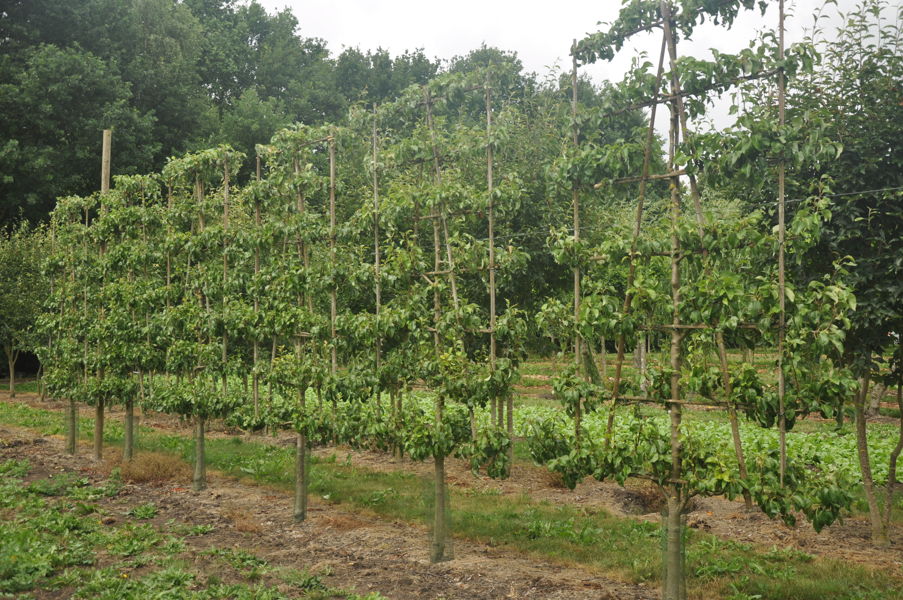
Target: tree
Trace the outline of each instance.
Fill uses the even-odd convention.
[[[892,337],[903,331],[903,183],[903,120],[899,119],[903,95],[899,84],[903,79],[903,42],[902,7],[893,8],[881,0],[861,0],[853,11],[842,16],[844,24],[831,36],[817,29],[814,41],[822,52],[822,62],[811,77],[800,80],[798,88],[791,90],[789,101],[801,111],[810,111],[826,128],[825,135],[842,145],[843,150],[834,162],[826,163],[817,175],[827,179],[839,197],[832,207],[832,218],[819,245],[809,255],[807,271],[821,274],[830,263],[848,255],[855,263],[847,277],[858,302],[845,343],[845,363],[853,368],[861,383],[854,402],[859,459],[872,527],[872,539],[876,545],[887,545],[892,493],[883,508],[878,504],[866,437],[865,413],[870,382],[880,376],[882,356],[897,355],[886,366],[891,372],[884,383],[898,384],[902,376],[899,346]],[[892,472],[886,483],[889,493],[894,487],[895,477]],[[895,464],[899,449],[890,459]]]
[[[77,48],[62,49],[51,45],[42,45],[26,50],[23,67],[6,71],[6,83],[0,84],[0,111],[4,116],[1,136],[6,139],[1,156],[4,176],[0,184],[0,219],[8,220],[21,208],[26,218],[36,218],[48,212],[54,198],[72,193],[85,193],[99,186],[95,175],[100,143],[100,130],[115,128],[117,164],[124,170],[148,168],[159,146],[151,137],[153,117],[130,106],[131,94],[129,87],[111,66],[93,54]]]
[[[42,270],[42,253],[47,242],[46,233],[43,229],[32,229],[23,221],[17,226],[0,231],[0,343],[6,356],[9,375],[9,389],[11,396],[15,397],[15,367],[20,352],[33,350],[37,345],[37,320],[48,292],[48,281]]]

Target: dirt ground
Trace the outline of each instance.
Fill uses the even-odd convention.
[[[214,505],[234,502],[264,513],[254,516],[262,522],[274,522],[294,545],[301,543],[315,556],[320,547],[332,548],[326,553],[347,552],[368,583],[384,568],[396,572],[403,563],[421,570],[426,582],[442,571],[445,584],[459,591],[468,589],[472,582],[479,580],[480,593],[491,588],[490,595],[454,595],[447,589],[434,597],[461,598],[581,598],[575,590],[593,589],[592,598],[606,598],[601,589],[616,594],[610,597],[630,599],[656,596],[653,590],[607,582],[587,573],[568,571],[502,553],[496,550],[456,540],[454,562],[430,567],[426,558],[425,532],[410,526],[364,518],[328,505],[314,504],[310,523],[297,527],[285,518],[291,499],[272,497],[275,492],[240,485],[218,478],[214,485],[222,495],[209,500]],[[889,568],[897,573],[903,566],[903,527],[896,526],[891,530],[892,547],[883,549],[871,547],[869,523],[865,517],[849,517],[816,534],[801,515],[795,527],[789,527],[777,520],[771,520],[759,510],[746,511],[742,502],[717,497],[696,499],[686,521],[690,526],[730,540],[765,547],[794,548],[810,554]],[[509,480],[499,481],[473,475],[465,461],[447,460],[449,484],[456,487],[498,491],[502,496],[526,494],[537,500],[603,509],[619,516],[659,521],[660,495],[644,481],[629,481],[626,487],[587,478],[572,491],[562,487],[545,468],[517,462]],[[328,447],[313,451],[320,456],[335,456],[341,462],[348,460],[357,467],[379,471],[404,471],[428,475],[432,468],[431,464],[400,460],[384,453]],[[142,417],[141,424],[190,436],[190,427],[171,416],[153,413]],[[395,577],[391,587],[372,587],[393,598],[435,596],[406,595],[411,590],[400,585]],[[18,399],[36,407],[63,410],[64,402],[41,402],[34,394],[23,394]],[[286,432],[277,436],[254,436],[257,441],[287,446],[294,444],[294,435]],[[237,433],[212,423],[210,435],[232,436]],[[361,524],[336,535],[334,521]],[[121,419],[121,409],[114,406],[108,418]],[[371,556],[374,549],[383,546],[390,555]],[[568,592],[558,596],[552,592],[559,585]],[[517,595],[501,594],[507,584]],[[82,407],[84,416],[93,416],[91,407]],[[509,572],[518,576],[492,581]],[[197,506],[206,506],[203,493]],[[270,515],[265,505],[275,505]],[[388,557],[397,562],[384,563]],[[0,393],[0,401],[8,399]]]
[[[266,560],[271,565],[305,570],[321,576],[325,584],[362,594],[376,591],[393,600],[485,600],[505,598],[562,600],[603,599],[643,600],[658,598],[656,587],[618,582],[578,568],[571,568],[460,540],[454,540],[454,560],[432,566],[427,559],[427,531],[404,523],[383,521],[310,498],[309,519],[300,525],[291,521],[289,495],[261,487],[248,485],[211,473],[208,490],[193,492],[185,483],[141,484],[128,483],[118,496],[97,502],[111,515],[103,523],[116,527],[118,515],[124,515],[131,507],[152,502],[158,507],[158,514],[151,522],[159,527],[171,519],[185,523],[214,525],[214,529],[206,535],[184,539],[197,552],[209,547],[242,549]],[[80,455],[73,457],[63,454],[63,441],[54,437],[36,437],[33,432],[0,425],[0,460],[28,458],[33,468],[31,479],[65,471],[77,472],[95,481],[102,479],[109,466],[92,462],[88,446],[82,446]],[[204,557],[194,566],[204,574],[219,574],[215,563]],[[110,449],[109,460],[118,459],[119,451]]]

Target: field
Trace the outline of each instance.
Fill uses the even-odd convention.
[[[45,401],[27,392],[15,401],[0,397],[0,457],[4,489],[15,492],[3,508],[12,534],[2,551],[6,556],[20,552],[21,567],[5,572],[2,593],[27,593],[34,597],[144,597],[166,589],[177,597],[226,598],[656,598],[661,567],[659,545],[662,499],[646,482],[631,479],[624,487],[587,478],[572,491],[565,489],[552,473],[531,464],[520,441],[510,479],[497,481],[473,474],[464,460],[450,462],[447,478],[453,495],[453,560],[430,566],[426,546],[430,508],[430,466],[378,452],[326,445],[312,452],[309,519],[298,525],[291,518],[293,434],[249,435],[220,424],[211,426],[206,453],[213,475],[205,492],[190,491],[191,429],[174,417],[155,413],[143,415],[137,441],[139,457],[133,465],[120,465],[121,409],[110,409],[104,463],[91,461],[86,438],[76,458],[62,454],[63,402]],[[879,599],[903,594],[903,554],[898,546],[876,550],[870,545],[867,519],[857,512],[817,534],[805,523],[790,528],[758,511],[746,512],[741,502],[712,497],[697,499],[687,515],[689,592],[692,598],[824,598]],[[535,414],[552,409],[530,395],[521,399],[517,430]],[[46,561],[44,530],[65,527],[64,543],[54,550],[52,563]],[[796,436],[826,439],[832,423],[806,421]],[[688,421],[723,426],[723,416],[710,410],[689,413]],[[90,408],[84,407],[80,430],[90,432]],[[549,365],[528,363],[524,371],[544,372]],[[877,424],[874,431],[883,439],[891,427]],[[891,538],[901,533],[895,522]]]

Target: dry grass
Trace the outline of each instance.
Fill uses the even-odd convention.
[[[260,522],[245,508],[232,504],[226,504],[222,509],[221,513],[223,517],[231,521],[236,531],[250,533],[262,533],[263,528]]]
[[[143,452],[137,454],[130,462],[122,462],[120,458],[112,462],[106,462],[107,470],[112,471],[113,468],[119,468],[123,479],[132,483],[160,483],[175,480],[185,481],[191,478],[191,470],[189,465],[179,458],[171,455],[157,452]]]
[[[339,531],[348,531],[367,526],[367,523],[351,515],[337,515],[335,516],[325,516],[321,521],[323,525]]]
[[[545,484],[549,487],[555,489],[568,489],[564,482],[563,478],[561,474],[553,471],[546,470],[542,471],[545,480]]]

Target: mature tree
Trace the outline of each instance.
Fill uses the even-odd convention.
[[[825,124],[827,135],[844,146],[837,160],[824,166],[824,173],[837,196],[832,208],[832,217],[821,243],[810,255],[816,267],[826,267],[825,262],[851,256],[855,262],[848,275],[858,302],[845,342],[846,360],[860,378],[860,387],[854,402],[862,475],[872,521],[873,542],[886,546],[891,500],[880,509],[875,493],[866,439],[865,412],[870,381],[881,371],[875,360],[890,350],[897,356],[890,364],[892,372],[885,383],[900,384],[903,347],[892,342],[903,330],[903,154],[903,122],[900,118],[903,104],[903,54],[900,47],[903,43],[902,8],[895,15],[883,0],[862,0],[854,11],[844,16],[844,25],[834,33],[816,41],[824,56],[812,79],[803,80],[790,99]],[[895,474],[891,473],[887,483],[889,492],[894,486]]]
[[[0,112],[3,116],[0,136],[6,139],[0,153],[0,165],[3,175],[0,185],[0,219],[7,220],[15,216],[17,210],[23,210],[26,217],[38,217],[48,211],[54,198],[74,191],[85,192],[98,187],[97,166],[103,128],[116,129],[117,163],[124,169],[148,168],[159,146],[151,140],[152,117],[130,105],[131,93],[128,84],[121,79],[110,65],[92,54],[77,48],[62,49],[51,45],[42,45],[27,50],[24,65],[10,74],[0,86]]]
[[[42,274],[41,257],[46,241],[43,229],[31,230],[24,221],[18,226],[0,232],[0,342],[7,360],[10,394],[15,397],[15,367],[20,351],[33,349],[35,345],[35,321],[40,312],[42,303],[48,292],[46,279]]]

